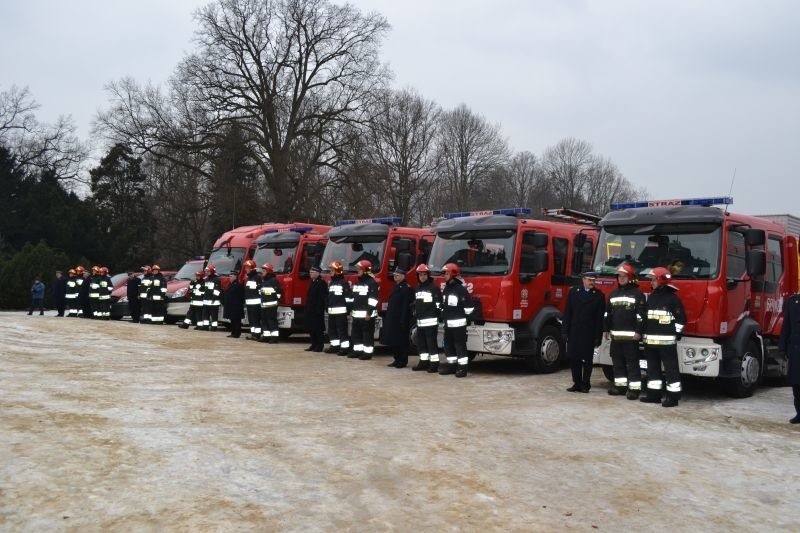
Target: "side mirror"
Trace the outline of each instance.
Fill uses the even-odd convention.
[[[749,276],[754,277],[763,276],[766,272],[766,253],[762,250],[749,250],[746,254],[746,269]]]
[[[533,271],[538,273],[543,272],[548,270],[549,262],[549,253],[545,250],[537,250],[533,252],[533,256],[532,261]]]
[[[751,228],[745,231],[745,241],[748,246],[763,246],[766,241],[766,236],[765,231]]]

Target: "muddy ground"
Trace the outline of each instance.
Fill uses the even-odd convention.
[[[606,395],[604,376],[596,369],[591,394],[570,394],[568,370],[549,375],[528,375],[514,360],[478,358],[468,379],[387,368],[387,354],[366,362],[304,351],[304,338],[273,346],[180,328],[35,316],[0,312],[0,530],[107,530],[478,531],[607,530],[800,531],[800,428],[786,423],[793,414],[790,388],[763,388],[751,399],[733,400],[694,382],[674,410]]]

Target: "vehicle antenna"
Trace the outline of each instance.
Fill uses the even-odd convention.
[[[734,170],[728,196],[732,198],[732,191],[734,186],[736,173],[736,168],[734,168]],[[729,204],[726,204],[724,213],[727,213]]]

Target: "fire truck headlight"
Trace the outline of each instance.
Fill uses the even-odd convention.
[[[188,287],[184,287],[178,290],[170,296],[168,294],[168,298],[180,298],[184,297],[187,293],[188,291]]]
[[[497,351],[501,351],[509,345],[514,339],[514,334],[513,330],[485,330],[483,333],[483,343],[486,350],[492,352]]]
[[[687,348],[686,351],[686,356],[691,359],[692,359],[695,357],[696,353],[694,349],[692,348]]]

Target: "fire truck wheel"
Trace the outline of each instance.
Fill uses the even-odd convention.
[[[602,365],[602,371],[605,377],[608,381],[613,382],[614,380],[613,367],[610,365]]]
[[[741,372],[738,378],[725,379],[723,383],[726,393],[733,398],[742,398],[751,397],[758,385],[761,372],[761,364],[760,353],[757,343],[751,340],[747,345],[741,361]]]
[[[538,337],[535,342],[535,349],[532,355],[525,359],[527,368],[531,371],[537,373],[551,373],[557,371],[561,366],[564,354],[564,347],[561,334],[559,329],[551,325],[547,325],[542,328]]]

